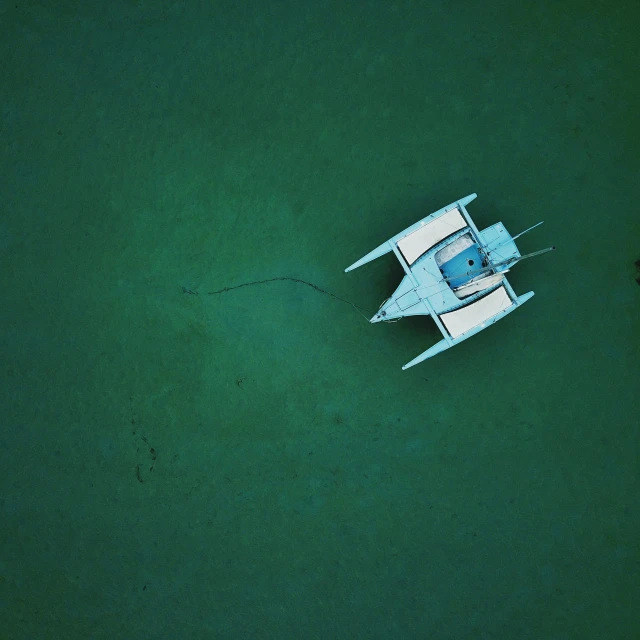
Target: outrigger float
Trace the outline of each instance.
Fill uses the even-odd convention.
[[[500,221],[479,232],[465,207],[478,196],[474,193],[429,215],[391,238],[346,269],[348,272],[392,251],[402,266],[406,274],[392,296],[384,301],[370,322],[396,321],[402,317],[416,315],[431,315],[443,336],[442,340],[403,366],[403,371],[463,341],[504,317],[533,297],[533,290],[518,297],[504,275],[518,262],[554,250],[554,246],[521,256],[515,243],[516,239],[538,226],[541,222],[512,237]]]

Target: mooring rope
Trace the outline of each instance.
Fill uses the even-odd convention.
[[[328,291],[314,284],[299,278],[289,277],[276,277],[268,279],[248,282],[237,285],[227,287],[214,291],[206,292],[206,295],[216,295],[245,287],[269,283],[279,281],[289,281],[306,285],[321,293],[329,296],[346,304],[353,306],[368,322],[373,313],[366,309],[354,303]],[[184,294],[198,295],[198,292],[184,287],[182,289]],[[364,315],[363,311],[368,313],[369,317]]]

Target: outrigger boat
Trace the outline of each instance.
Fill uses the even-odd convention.
[[[346,269],[347,273],[393,250],[406,274],[393,295],[384,302],[369,322],[394,321],[410,315],[431,315],[443,336],[442,340],[403,366],[405,370],[463,341],[507,315],[533,297],[533,291],[517,296],[505,276],[512,266],[522,260],[554,250],[555,246],[521,256],[515,243],[516,239],[538,226],[541,222],[512,237],[500,221],[479,232],[465,207],[478,196],[474,193],[429,215],[391,238]]]

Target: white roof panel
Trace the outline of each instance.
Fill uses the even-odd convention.
[[[504,286],[502,286],[491,293],[473,303],[459,309],[438,316],[452,337],[456,338],[466,332],[487,320],[491,318],[498,313],[510,307],[512,302]]]
[[[432,247],[440,242],[446,237],[467,226],[467,224],[460,212],[459,209],[455,208],[438,217],[397,241],[397,245],[409,265],[413,264],[418,258]]]

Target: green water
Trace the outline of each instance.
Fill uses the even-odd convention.
[[[0,292],[0,639],[47,639],[631,639],[640,637],[639,453],[640,325],[638,178],[640,166],[638,4],[502,2],[176,2],[6,2],[0,5]],[[400,367],[441,338],[431,319],[409,319],[390,325],[369,325],[353,306],[300,282],[280,280],[208,295],[223,288],[270,278],[300,279],[373,313],[398,284],[403,273],[392,255],[345,275],[346,266],[423,216],[474,191],[480,196],[468,208],[480,229],[500,221],[514,234],[544,219],[545,224],[518,241],[523,254],[555,243],[557,252],[524,262],[509,274],[515,292],[537,294],[521,309],[460,346],[404,373]]]

